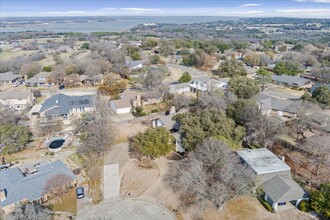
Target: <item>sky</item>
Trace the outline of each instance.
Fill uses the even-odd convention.
[[[325,18],[330,18],[330,0],[0,0],[0,17],[34,17],[43,16],[47,17],[60,16],[221,16],[244,17],[302,17]]]

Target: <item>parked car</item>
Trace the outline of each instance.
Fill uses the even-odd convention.
[[[84,191],[84,187],[81,186],[76,188],[77,199],[80,199],[85,197]]]
[[[59,90],[63,90],[65,87],[65,85],[61,85],[57,88],[59,88]]]
[[[18,82],[15,82],[11,85],[14,87],[16,87],[22,84],[22,82],[20,81],[16,81]]]

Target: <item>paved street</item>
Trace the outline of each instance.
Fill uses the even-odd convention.
[[[126,199],[125,200],[121,200],[109,203],[105,203],[97,207],[95,207],[86,214],[79,216],[78,215],[78,219],[85,220],[101,219],[114,220],[175,220],[175,218],[167,209],[147,201]]]

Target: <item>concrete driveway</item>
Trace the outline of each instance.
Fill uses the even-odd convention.
[[[78,216],[78,219],[87,220],[99,219],[116,220],[174,220],[176,219],[172,213],[165,208],[152,203],[147,201],[126,199],[125,200],[121,200],[113,202],[103,204],[90,210],[82,216]]]
[[[119,164],[117,163],[118,164],[106,165],[104,167],[104,200],[107,200],[115,198],[120,196],[120,181],[119,168]]]

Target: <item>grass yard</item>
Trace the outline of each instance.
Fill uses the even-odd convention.
[[[83,167],[83,165],[86,161],[86,158],[82,155],[79,153],[73,153],[75,154],[71,154],[69,157],[70,161],[71,160],[77,165],[81,167]]]
[[[20,56],[27,56],[32,54],[38,51],[17,50],[4,50],[4,51],[0,53],[0,60],[2,61],[7,60]]]
[[[77,202],[76,193],[74,188],[73,188],[68,191],[68,192],[62,199],[62,203],[58,202],[54,204],[50,207],[53,211],[64,211],[69,212],[75,215],[77,215]]]

